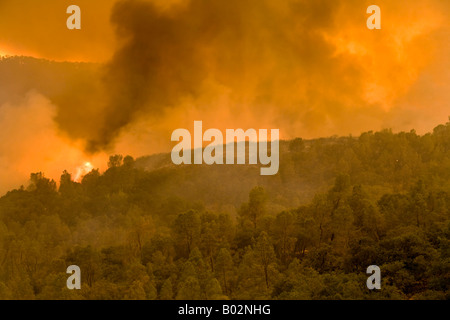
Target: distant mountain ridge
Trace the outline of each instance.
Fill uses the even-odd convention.
[[[171,192],[183,198],[201,200],[206,204],[239,206],[242,202],[246,201],[249,190],[256,185],[263,186],[271,196],[271,205],[274,212],[284,208],[292,208],[308,202],[318,193],[326,190],[332,186],[337,176],[346,174],[353,184],[363,185],[380,196],[385,192],[406,192],[419,178],[444,188],[450,188],[450,123],[436,127],[433,132],[420,136],[414,131],[395,133],[388,129],[378,132],[367,132],[358,137],[335,137],[306,140],[299,138],[288,141],[280,141],[280,170],[276,176],[259,176],[259,165],[185,165],[175,166],[171,161],[169,153],[136,158],[135,166],[150,172],[166,172],[172,179]]]

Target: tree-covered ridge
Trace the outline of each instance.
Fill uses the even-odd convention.
[[[67,171],[62,174],[59,186],[41,173],[32,173],[29,186],[11,191],[0,199],[0,298],[43,299],[430,299],[449,299],[450,273],[450,123],[436,127],[432,133],[420,136],[413,132],[395,134],[389,131],[363,133],[360,137],[327,138],[308,141],[298,139],[282,142],[280,146],[280,173],[273,177],[260,177],[258,166],[172,166],[168,154],[134,160],[130,157],[114,156],[110,158],[109,169],[102,174],[96,169],[85,176],[81,183],[74,182]],[[82,290],[69,291],[66,287],[66,267],[74,263],[82,269]],[[382,290],[373,292],[366,288],[366,267],[378,264],[382,273]]]

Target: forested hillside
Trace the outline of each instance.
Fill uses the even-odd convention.
[[[365,133],[358,137],[337,137],[309,140],[282,141],[280,145],[280,172],[273,177],[259,176],[259,166],[237,165],[210,166],[202,165],[173,166],[167,154],[139,158],[112,156],[104,173],[94,170],[77,183],[64,171],[58,184],[41,173],[31,173],[29,185],[9,192],[0,199],[0,299],[353,299],[450,299],[450,122],[421,137],[414,132],[393,133],[389,130]],[[366,286],[366,267],[374,264],[382,269],[382,290],[369,291]],[[73,264],[80,266],[82,273],[82,290],[66,289],[66,268]]]

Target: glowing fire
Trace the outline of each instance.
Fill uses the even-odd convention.
[[[15,55],[11,53],[10,50],[9,50],[6,48],[2,47],[1,49],[0,47],[0,57],[14,56],[12,55]]]
[[[77,172],[74,178],[74,181],[77,182],[81,182],[82,178],[87,174],[93,170],[93,168],[94,168],[90,162],[86,162],[85,164],[77,168]]]

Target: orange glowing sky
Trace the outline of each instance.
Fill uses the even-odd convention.
[[[23,181],[30,171],[43,170],[57,179],[60,172],[66,168],[73,173],[88,160],[96,167],[104,167],[108,153],[121,153],[136,156],[171,151],[170,133],[177,128],[192,128],[193,120],[203,120],[204,128],[279,128],[282,138],[359,134],[364,131],[391,128],[395,131],[415,129],[421,134],[448,120],[450,95],[450,0],[417,0],[403,1],[381,0],[262,0],[258,1],[218,0],[95,0],[0,0],[0,55],[21,55],[57,61],[78,61],[98,63],[99,71],[91,75],[92,87],[87,86],[83,77],[75,74],[67,84],[55,78],[32,79],[37,85],[8,71],[0,75],[10,87],[0,91],[1,138],[10,140],[0,144],[0,162],[8,171],[0,171],[0,178],[6,181],[10,175],[16,177],[1,190]],[[382,13],[382,30],[366,29],[366,8],[373,4],[380,5]],[[73,4],[80,6],[82,13],[82,30],[66,29],[66,8]],[[29,144],[35,145],[40,152],[28,153]],[[65,99],[76,102],[65,105]]]
[[[0,5],[0,50],[6,47],[5,51],[10,54],[27,55],[55,60],[82,61],[104,61],[110,57],[113,47],[114,40],[113,31],[109,24],[109,15],[114,1],[97,1],[79,0],[75,1],[57,0],[36,1],[30,0],[1,0]],[[82,8],[82,18],[83,28],[79,31],[69,31],[66,27],[66,20],[68,16],[66,12],[67,7],[75,3]]]

